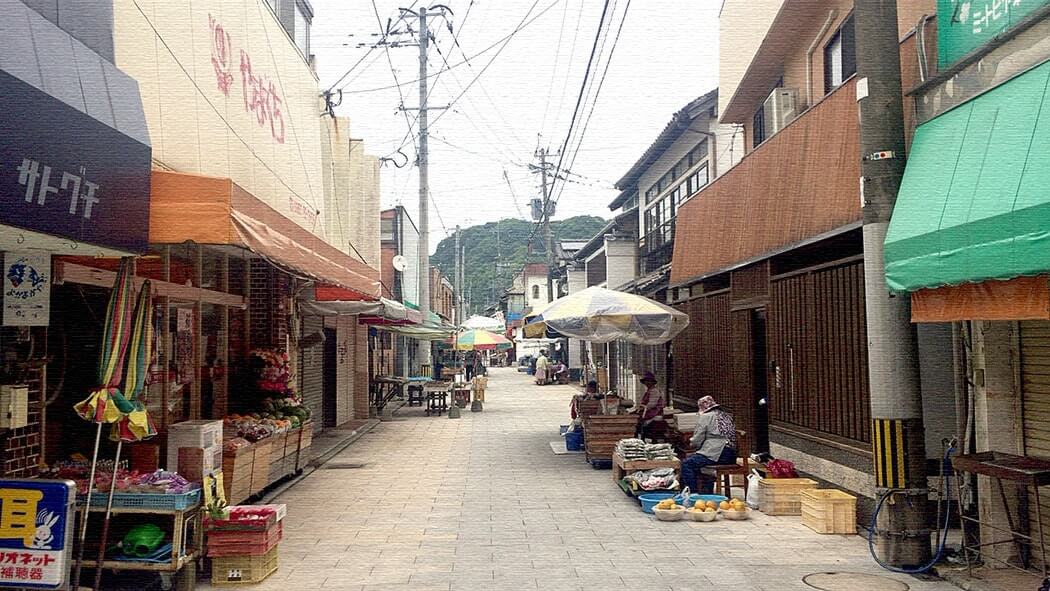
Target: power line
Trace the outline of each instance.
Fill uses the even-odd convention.
[[[580,147],[582,143],[592,117],[596,108],[599,96],[607,75],[626,20],[630,5],[631,0],[627,0],[618,28],[611,47],[600,79],[595,92],[594,97],[591,103],[591,107],[580,133],[578,142],[569,163],[568,169],[573,167]],[[554,201],[556,204],[564,190],[565,183],[563,183],[557,196]]]
[[[568,3],[563,8],[562,20],[559,30],[559,35],[556,47],[556,54],[551,75],[551,79],[540,129],[541,133],[544,131],[551,100],[553,93],[555,78],[558,68],[560,57],[566,19],[568,11]]]
[[[499,48],[496,53],[457,96],[448,104],[449,108],[464,96],[469,90],[491,66],[507,46],[514,35],[524,27],[528,18],[535,9],[540,0],[535,0],[522,20],[512,32],[504,38],[503,43]],[[449,111],[447,110],[439,114],[430,124],[434,125]],[[399,149],[404,147],[405,143],[404,141]]]
[[[471,60],[481,56],[487,53],[511,38],[526,27],[537,20],[552,9],[556,5],[565,0],[555,0],[530,19],[522,23],[515,29],[505,36],[478,52],[469,57]],[[357,94],[375,92],[418,83],[421,79],[417,78],[407,82],[361,90],[347,91],[346,94]],[[468,63],[464,60],[432,74],[427,75],[427,79],[434,78],[438,76],[449,69],[458,67]]]

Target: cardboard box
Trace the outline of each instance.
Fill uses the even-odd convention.
[[[212,448],[218,451],[216,465],[221,464],[221,451],[223,440],[223,421],[201,420],[195,420],[173,424],[168,427],[167,444],[167,465],[168,470],[177,469],[179,448],[187,447],[208,449]]]
[[[213,474],[222,468],[222,457],[221,448],[218,449],[218,455],[216,455],[216,448],[182,447],[178,449],[177,469],[180,475],[192,482],[202,482],[204,477]]]

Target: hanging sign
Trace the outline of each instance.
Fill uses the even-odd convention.
[[[37,589],[59,590],[68,589],[69,558],[71,553],[75,492],[75,484],[69,481],[25,479],[21,480],[0,480],[0,588]]]
[[[2,298],[3,302],[3,326],[45,326],[49,324],[51,269],[50,254],[45,252],[5,252],[3,258]]]

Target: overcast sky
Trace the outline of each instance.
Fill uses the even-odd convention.
[[[430,106],[452,105],[448,111],[430,111],[431,249],[456,225],[468,226],[510,217],[527,217],[529,200],[540,195],[539,178],[525,167],[536,162],[536,147],[549,147],[555,161],[566,136],[605,2],[595,0],[491,0],[445,0],[454,13],[450,18],[459,46],[440,19],[432,27],[440,53],[430,46],[430,73],[450,65],[455,66],[431,80]],[[578,132],[594,110],[581,141],[575,137],[562,164],[576,174],[558,199],[556,219],[582,214],[610,216],[607,205],[618,193],[612,186],[637,159],[674,114],[689,101],[717,86],[717,16],[722,0],[632,0],[611,63],[607,60],[629,0],[613,0],[610,4],[603,50],[591,74],[593,84],[577,122]],[[402,100],[393,85],[396,72],[407,108],[419,105],[419,52],[415,46],[370,50],[356,45],[375,42],[381,30],[371,0],[312,0],[316,12],[311,40],[323,89],[330,87],[357,62],[364,58],[341,83],[344,100],[336,112],[351,118],[351,136],[365,140],[368,152],[389,157],[406,141],[408,121],[397,108]],[[383,208],[401,204],[418,220],[418,170],[411,164],[401,169],[386,165],[381,174]],[[383,24],[397,16],[397,6],[411,6],[410,0],[374,0]],[[414,162],[416,127],[402,151]],[[608,62],[608,72],[596,102],[592,98]],[[387,41],[414,42],[414,37],[390,36]],[[504,44],[500,40],[534,17]],[[571,168],[568,163],[576,145],[580,147]],[[514,197],[503,176],[505,170],[513,186]]]

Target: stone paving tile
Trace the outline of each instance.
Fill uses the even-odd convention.
[[[558,438],[557,425],[567,422],[568,401],[575,390],[561,386],[535,387],[522,373],[493,369],[484,413],[463,412],[461,420],[423,416],[419,408],[402,409],[397,420],[382,423],[336,457],[334,462],[362,464],[361,469],[316,471],[280,497],[289,507],[278,572],[262,584],[243,588],[255,590],[304,591],[315,589],[357,591],[484,591],[493,590],[602,591],[626,589],[652,591],[792,591],[805,589],[804,575],[829,570],[884,574],[867,555],[866,542],[855,536],[818,536],[800,524],[798,518],[761,516],[745,522],[661,523],[643,513],[612,484],[610,471],[594,470],[578,455],[555,456],[548,443]],[[944,591],[955,588],[943,582],[927,582],[899,575],[887,575],[906,582],[915,591]]]

